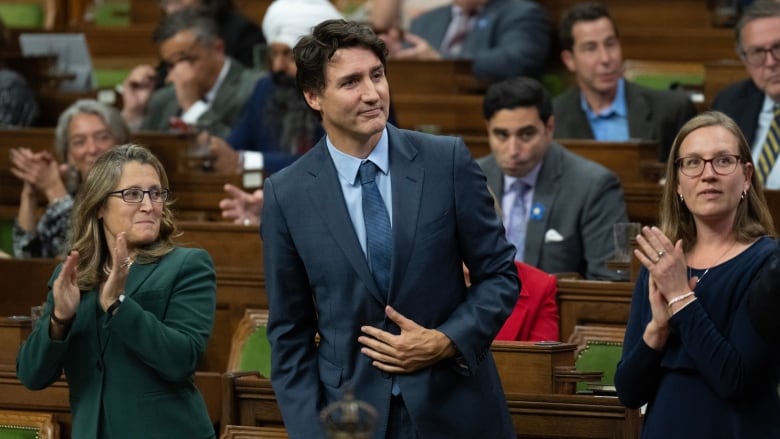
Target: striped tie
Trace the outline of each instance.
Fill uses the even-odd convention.
[[[774,107],[774,117],[767,134],[766,139],[761,152],[758,163],[758,174],[761,181],[765,183],[774,166],[780,151],[780,106]]]

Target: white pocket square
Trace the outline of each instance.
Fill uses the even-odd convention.
[[[550,242],[560,242],[564,240],[564,238],[557,230],[553,229],[550,229],[546,231],[545,236],[545,240],[544,238],[545,243]]]

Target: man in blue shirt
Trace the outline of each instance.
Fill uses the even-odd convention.
[[[658,156],[659,161],[665,162],[671,145],[680,127],[697,112],[686,94],[669,91],[652,90],[626,81],[623,77],[623,60],[618,31],[606,7],[593,3],[583,3],[574,6],[565,12],[559,28],[562,51],[561,57],[568,70],[574,74],[576,85],[554,99],[555,138],[580,138],[604,141],[627,141],[631,139],[653,140],[659,143]]]

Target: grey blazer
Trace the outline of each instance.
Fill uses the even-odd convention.
[[[627,216],[622,188],[616,175],[601,165],[583,158],[567,150],[559,144],[551,143],[544,157],[533,194],[532,208],[540,208],[539,213],[531,216],[528,223],[524,253],[525,262],[549,273],[576,272],[588,279],[618,279],[616,273],[606,267],[606,263],[613,255],[612,225],[618,222],[627,222]],[[488,185],[500,201],[504,191],[504,181],[503,174],[492,154],[477,160],[487,178]]]
[[[548,53],[550,29],[546,11],[535,2],[524,0],[490,0],[477,17],[474,29],[469,34],[464,43],[462,58],[473,60],[473,73],[480,79],[499,80],[522,75],[538,77],[544,68]],[[448,4],[432,10],[418,17],[411,22],[410,31],[426,40],[434,49],[439,50],[448,27],[452,19],[452,6]]]
[[[658,160],[666,163],[671,146],[678,131],[686,122],[696,114],[696,110],[689,98],[683,93],[650,89],[625,81],[625,91],[628,115],[629,137],[636,139],[655,140],[658,144]],[[594,139],[590,125],[580,103],[580,90],[574,86],[554,99],[555,132],[554,137],[560,139],[567,138]]]
[[[246,69],[238,61],[231,59],[230,68],[209,109],[201,115],[197,122],[198,127],[207,130],[212,134],[221,137],[227,137],[233,126],[237,121],[246,102],[252,93],[256,82],[260,75],[257,71]],[[144,117],[140,129],[152,131],[168,131],[170,118],[176,116],[180,109],[176,97],[174,86],[170,84],[154,92],[151,97]]]

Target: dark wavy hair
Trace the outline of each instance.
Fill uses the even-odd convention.
[[[297,43],[293,50],[297,68],[296,80],[300,91],[321,92],[325,87],[325,71],[328,62],[338,49],[354,47],[364,48],[373,52],[385,68],[388,51],[384,42],[366,25],[341,19],[323,21],[314,28],[312,34],[304,37]]]

